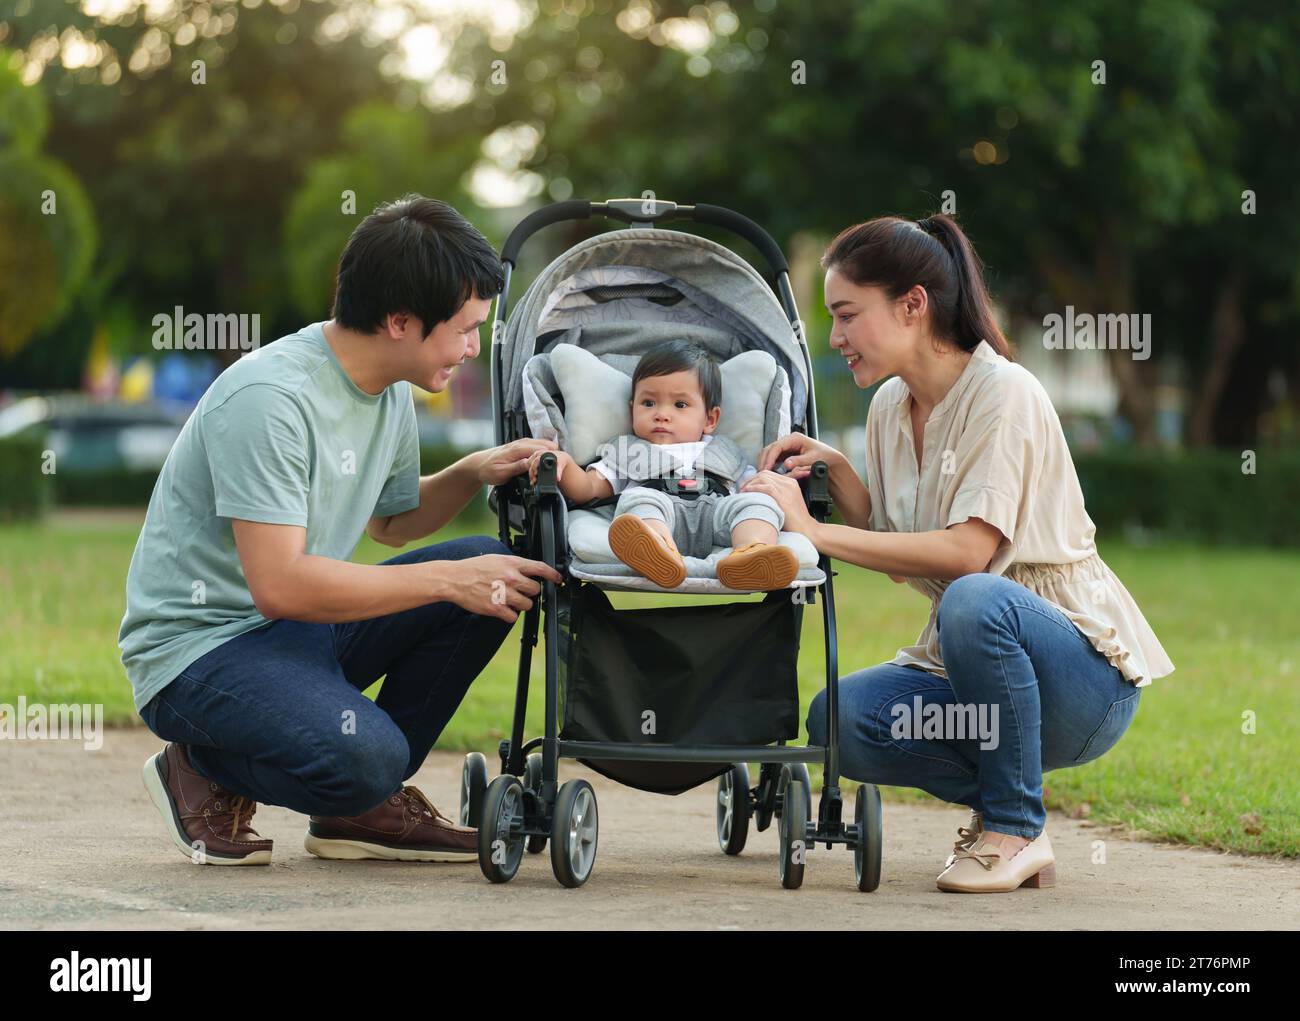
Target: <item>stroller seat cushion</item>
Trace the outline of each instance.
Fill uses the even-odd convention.
[[[631,434],[631,375],[636,363],[636,357],[607,355],[602,357],[572,343],[557,343],[550,351],[533,357],[529,363],[532,370],[525,373],[525,408],[533,436],[553,439],[581,465],[586,467],[598,458],[600,446],[617,436]],[[717,432],[728,437],[739,446],[751,463],[757,459],[767,432],[782,435],[789,431],[789,387],[786,374],[769,353],[751,349],[722,362],[722,409]],[[558,389],[563,401],[563,415],[550,414],[548,406],[554,407],[552,388]]]

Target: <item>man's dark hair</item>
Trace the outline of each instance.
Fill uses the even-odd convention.
[[[332,316],[343,328],[371,334],[382,327],[389,313],[408,313],[421,321],[426,339],[436,325],[453,317],[471,296],[490,299],[500,293],[505,283],[501,260],[481,232],[448,203],[410,193],[394,202],[383,204],[356,226],[339,259]]]
[[[676,340],[665,342],[644,354],[638,362],[632,377],[632,393],[635,400],[636,387],[642,379],[667,375],[682,371],[693,371],[699,383],[707,411],[721,405],[721,374],[718,364],[705,349],[687,341]]]

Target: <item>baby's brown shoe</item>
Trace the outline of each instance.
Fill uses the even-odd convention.
[[[615,518],[610,526],[608,538],[611,549],[619,560],[663,588],[677,588],[687,577],[687,569],[680,553],[671,542],[652,528],[641,518],[632,514],[624,514]]]
[[[719,562],[717,572],[719,580],[729,588],[746,591],[768,591],[786,588],[795,580],[799,569],[798,557],[790,547],[760,542],[754,542],[738,548]]]

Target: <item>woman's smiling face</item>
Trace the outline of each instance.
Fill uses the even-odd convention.
[[[914,297],[913,292],[891,301],[882,287],[857,285],[833,267],[826,271],[824,286],[825,303],[832,316],[830,346],[844,356],[858,388],[866,388],[897,372],[897,367],[905,362],[914,342],[905,317],[906,306]]]

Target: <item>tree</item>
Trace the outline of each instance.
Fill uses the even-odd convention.
[[[9,361],[43,327],[58,319],[68,306],[84,280],[94,254],[96,239],[94,217],[85,192],[68,168],[40,152],[49,120],[42,94],[23,86],[11,61],[0,50],[0,362]]]

